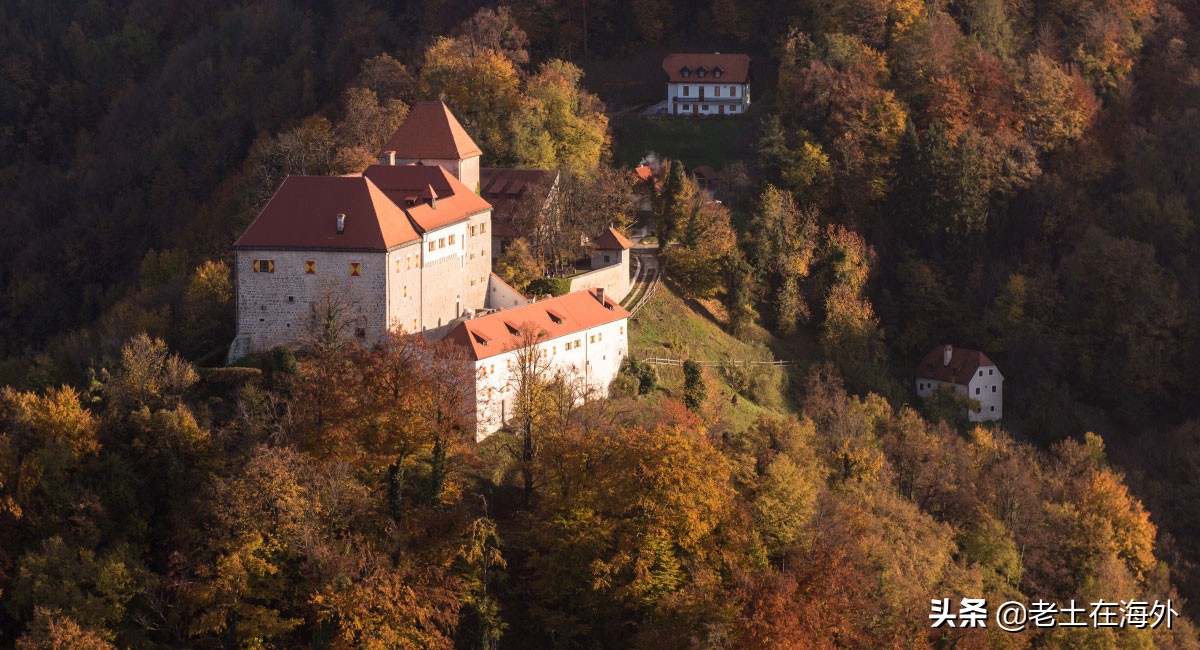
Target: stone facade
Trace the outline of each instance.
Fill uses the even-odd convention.
[[[604,289],[609,297],[619,302],[627,296],[631,288],[630,267],[631,252],[627,250],[601,250],[592,254],[592,271],[575,276],[570,279],[570,292],[599,288]]]

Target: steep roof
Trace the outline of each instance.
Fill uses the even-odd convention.
[[[663,70],[667,73],[669,82],[710,83],[724,83],[741,84],[750,82],[750,56],[743,54],[723,54],[719,53],[703,54],[688,54],[678,53],[667,55],[662,64]],[[717,69],[721,70],[719,77],[712,72]],[[705,75],[700,77],[699,70],[705,70]],[[688,76],[684,77],[684,70],[688,70]]]
[[[482,152],[444,103],[439,101],[417,103],[412,107],[406,120],[389,139],[383,147],[382,152],[394,151],[398,159],[434,159],[461,160],[468,157],[481,155]]]
[[[618,231],[611,227],[593,241],[598,250],[626,250],[632,248],[634,244]]]
[[[939,345],[932,350],[922,359],[917,368],[916,377],[922,379],[929,379],[956,384],[967,385],[980,367],[996,366],[985,354],[977,350],[953,347],[948,345]],[[949,347],[952,351],[949,364],[944,363],[944,350]]]
[[[547,341],[627,318],[631,315],[616,302],[606,297],[602,306],[594,289],[548,299],[461,322],[447,334],[446,339],[467,348],[473,359],[479,360],[511,351],[521,346],[521,330],[528,328],[545,331]]]
[[[372,165],[364,171],[363,176],[371,180],[386,196],[409,215],[418,232],[423,233],[467,218],[472,215],[491,208],[489,203],[440,166],[409,164],[405,165]],[[428,202],[431,192],[435,195],[433,205]]]
[[[495,235],[502,237],[514,237],[518,235],[510,221],[519,203],[527,197],[535,186],[550,187],[558,175],[558,171],[537,169],[519,169],[481,168],[480,173],[480,190],[482,195],[493,207],[493,217],[492,228]]]
[[[366,177],[289,176],[283,182],[272,198],[235,244],[235,248],[324,248],[370,250],[387,250],[404,243],[418,240],[419,236],[404,212]],[[344,233],[337,233],[337,214],[345,214]]]

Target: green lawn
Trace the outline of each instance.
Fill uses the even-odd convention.
[[[653,298],[630,320],[630,355],[637,359],[655,357],[704,361],[759,360],[769,361],[774,358],[767,346],[758,342],[747,343],[728,334],[706,314],[695,311],[696,304],[684,301],[666,284],[661,284]],[[745,428],[762,413],[780,414],[786,411],[785,388],[785,372],[779,368],[758,366],[741,374],[733,374],[718,367],[709,367],[710,377],[719,382],[722,399],[727,402],[726,416],[733,430]],[[682,372],[680,368],[658,366],[660,384],[667,394],[677,397],[682,394]]]
[[[680,160],[689,168],[707,164],[719,170],[732,160],[748,158],[750,151],[750,141],[753,119],[749,117],[648,119],[629,116],[623,116],[612,121],[614,156],[617,163],[624,167],[636,165],[646,153],[652,151],[663,157]]]

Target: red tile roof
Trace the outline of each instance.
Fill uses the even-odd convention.
[[[655,176],[655,170],[647,165],[640,165],[635,167],[633,171],[636,176],[642,181],[648,181]]]
[[[383,147],[382,152],[394,151],[399,159],[434,159],[461,160],[468,157],[481,155],[481,151],[445,104],[439,101],[417,103],[412,108],[406,120],[389,139]]]
[[[464,185],[455,177],[438,165],[372,165],[362,174],[380,188],[386,196],[407,213],[418,231],[423,233],[467,218],[472,215],[491,208],[490,204]],[[427,202],[430,192],[437,194],[432,206]]]
[[[744,54],[727,54],[713,53],[711,54],[669,54],[663,61],[662,68],[667,73],[669,82],[710,83],[729,83],[736,84],[749,83],[751,58]],[[713,71],[720,67],[720,76],[713,75]],[[702,67],[706,72],[702,78],[698,72]],[[682,76],[685,69],[690,73],[687,77]]]
[[[528,196],[532,196],[531,191],[535,189],[549,188],[553,184],[558,172],[552,170],[532,169],[481,168],[480,173],[480,190],[482,195],[493,207],[493,233],[500,237],[514,237],[520,234],[515,231],[511,220],[520,202]]]
[[[626,250],[632,248],[634,244],[618,231],[610,227],[601,235],[594,240],[595,247],[600,250]]]
[[[462,321],[447,334],[445,339],[467,347],[473,359],[479,360],[514,350],[521,345],[521,330],[528,328],[545,331],[547,341],[627,318],[631,315],[613,300],[606,298],[603,306],[597,298],[595,290],[577,292]]]
[[[358,177],[289,176],[283,182],[272,198],[235,244],[235,248],[321,248],[375,250],[386,250],[420,238],[408,218],[370,179]],[[337,214],[346,214],[344,233],[337,233]]]
[[[922,379],[929,379],[956,384],[967,385],[980,367],[992,366],[996,365],[981,351],[954,347],[947,345],[941,345],[930,351],[917,366],[916,377]],[[944,363],[944,350],[947,346],[951,348],[952,352],[949,365]]]

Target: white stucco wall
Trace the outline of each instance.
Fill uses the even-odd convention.
[[[622,361],[628,352],[627,318],[614,322],[545,341],[538,346],[549,361],[549,374],[560,370],[577,382],[580,388],[586,388],[586,398],[607,397],[611,382],[617,377]],[[512,416],[513,403],[518,387],[517,352],[510,351],[475,362],[477,440],[481,440],[500,429]]]
[[[979,411],[968,411],[968,419],[973,422],[991,421],[1003,419],[1003,376],[995,366],[981,366],[973,376],[968,385],[952,384],[931,379],[917,378],[915,384],[918,396],[924,399],[945,385],[953,386],[956,393],[978,401],[980,405]]]
[[[680,115],[721,115],[721,104],[729,105],[728,114],[740,114],[745,112],[750,102],[749,84],[705,83],[690,81],[686,83],[680,82],[667,83],[667,104],[669,113]],[[737,102],[730,102],[729,99],[737,99]],[[676,99],[684,100],[677,104]]]
[[[489,274],[488,281],[488,295],[484,307],[488,309],[509,309],[530,303],[528,299],[508,285]]]
[[[597,288],[603,288],[609,298],[618,302],[624,299],[631,289],[630,270],[630,255],[628,251],[602,251],[593,255],[593,268],[598,262],[602,264],[604,255],[610,255],[610,264],[571,278],[570,293]]]

